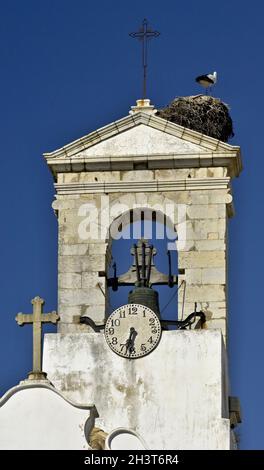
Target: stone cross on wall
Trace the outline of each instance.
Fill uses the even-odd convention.
[[[30,379],[41,379],[46,378],[46,374],[42,370],[42,323],[51,323],[56,324],[60,316],[54,311],[45,314],[41,311],[45,302],[43,299],[38,296],[31,300],[31,302],[33,305],[33,314],[25,314],[21,313],[17,314],[15,319],[19,326],[23,326],[25,324],[33,324],[33,369],[29,376]]]

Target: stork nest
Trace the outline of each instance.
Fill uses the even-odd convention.
[[[174,99],[169,105],[164,108],[158,110],[157,115],[172,122],[209,136],[224,142],[226,142],[234,136],[232,120],[229,113],[229,109],[227,105],[216,98],[205,95],[198,95],[194,96],[180,97]]]

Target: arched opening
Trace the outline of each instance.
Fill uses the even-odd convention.
[[[158,292],[160,317],[164,320],[178,320],[178,314],[177,310],[178,300],[178,259],[176,247],[177,234],[174,225],[169,217],[162,212],[147,208],[141,207],[122,214],[113,221],[109,229],[109,233],[108,258],[109,262],[107,275],[108,279],[113,279],[118,278],[119,286],[109,286],[107,312],[107,316],[115,309],[121,305],[128,303],[129,292],[134,289],[134,284],[137,280],[137,275],[135,263],[135,245],[137,246],[138,256],[142,256],[142,250],[146,252],[145,278],[147,279],[149,273],[148,268],[151,259],[150,285],[152,289]]]

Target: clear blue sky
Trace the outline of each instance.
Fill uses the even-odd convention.
[[[214,94],[230,105],[236,134],[231,143],[241,145],[244,158],[244,170],[240,178],[233,183],[236,212],[236,217],[230,221],[229,274],[229,293],[230,305],[229,318],[230,334],[229,351],[232,394],[240,396],[243,412],[243,424],[240,429],[242,449],[264,448],[263,423],[264,417],[263,396],[264,392],[263,353],[264,316],[263,307],[263,169],[263,76],[264,72],[263,41],[264,6],[260,1],[247,2],[223,0],[219,2],[187,0],[183,3],[172,0],[94,1],[70,0],[22,1],[14,0],[9,2],[1,2],[0,36],[1,192],[1,264],[0,275],[1,303],[1,323],[0,362],[1,394],[24,377],[31,367],[31,327],[17,328],[14,318],[19,311],[31,312],[30,299],[37,294],[46,298],[46,312],[57,307],[57,222],[51,208],[54,192],[52,178],[41,156],[44,151],[51,151],[97,128],[126,115],[130,107],[141,94],[141,60],[139,43],[129,37],[128,33],[137,29],[143,18],[147,17],[153,26],[161,32],[161,36],[150,43],[148,95],[156,106],[163,106],[176,96],[196,94],[201,91],[193,79],[199,74],[218,70],[219,78]]]

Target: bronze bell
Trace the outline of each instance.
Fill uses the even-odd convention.
[[[159,303],[159,297],[158,292],[149,287],[135,287],[134,289],[129,292],[128,299],[128,303],[139,304],[143,305],[151,309],[152,310],[160,317]]]

